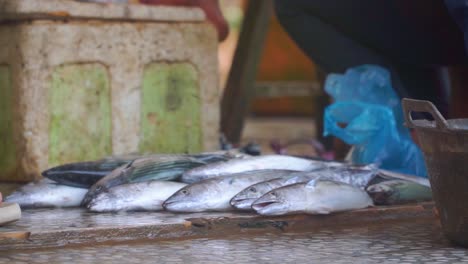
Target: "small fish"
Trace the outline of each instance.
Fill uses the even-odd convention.
[[[347,184],[329,180],[316,179],[306,183],[299,183],[286,186],[275,189],[267,193],[253,203],[252,208],[258,213],[262,215],[279,215],[300,213],[317,214],[328,214],[334,212],[365,208],[373,205],[372,200],[364,190]]]
[[[67,186],[58,184],[48,179],[39,180],[41,181],[29,183],[21,187],[6,198],[4,202],[18,203],[21,208],[32,208],[55,207],[74,207],[79,206],[84,197],[87,192],[87,189]]]
[[[163,209],[162,204],[163,202],[177,191],[187,185],[186,184],[177,182],[153,180],[151,181],[125,184],[113,187],[106,191],[102,192],[97,195],[88,203],[87,207],[90,211],[97,212],[137,211],[159,211]]]
[[[373,200],[376,205],[392,205],[409,203],[414,202],[428,201],[432,200],[432,195],[431,188],[414,182],[403,180],[389,180],[368,186],[366,190],[369,195]]]
[[[242,159],[235,159],[224,162],[217,162],[189,170],[182,175],[181,181],[187,183],[192,183],[207,179],[224,175],[256,170],[267,170],[265,169],[275,170],[310,171],[326,167],[325,162],[310,160],[283,155],[265,155],[263,156],[258,156]]]
[[[243,172],[235,174],[203,180],[189,185],[178,191],[164,202],[163,207],[169,211],[178,212],[191,212],[214,211],[224,211],[233,209],[230,204],[232,197],[247,187],[258,182],[276,178],[289,176],[294,171],[282,170],[260,170],[256,171]]]
[[[164,156],[153,156],[136,159],[133,161],[116,169],[93,185],[88,192],[83,200],[83,205],[87,205],[97,194],[110,188],[122,184],[147,181],[152,180],[164,180],[168,181],[177,180],[186,170],[206,164],[194,158],[183,155],[168,155]]]
[[[291,174],[291,177],[285,178],[278,178],[257,183],[250,186],[240,192],[231,199],[230,204],[235,208],[241,210],[252,210],[251,206],[253,202],[268,192],[274,189],[284,186],[302,182],[307,182],[320,176],[319,174],[312,172],[298,172]]]

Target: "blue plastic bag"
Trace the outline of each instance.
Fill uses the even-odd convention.
[[[354,146],[351,157],[353,163],[363,164],[376,163],[381,168],[420,176],[427,177],[426,169],[421,150],[415,145],[411,138],[408,130],[403,124],[403,114],[399,98],[393,90],[389,72],[382,67],[371,65],[364,65],[347,70],[344,75],[330,74],[327,78],[325,85],[325,91],[334,98],[335,102],[325,110],[324,123],[324,135],[333,135]],[[341,127],[340,124],[346,124],[346,127]]]

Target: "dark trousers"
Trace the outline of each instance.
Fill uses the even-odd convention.
[[[468,60],[464,46],[463,33],[452,18],[443,0],[289,0],[275,0],[276,13],[282,25],[303,51],[323,70],[327,73],[336,72],[343,72],[348,68],[364,64],[375,64],[385,67],[391,72],[394,90],[402,97],[406,97],[429,100],[435,103],[441,112],[447,114],[447,92],[440,88],[441,84],[438,73],[442,66],[466,64]]]

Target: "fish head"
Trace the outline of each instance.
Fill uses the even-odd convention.
[[[90,187],[81,204],[82,206],[86,206],[96,196],[100,193],[107,191],[111,187],[125,183],[125,179],[130,175],[134,169],[133,164],[135,161],[131,162],[117,168]]]
[[[250,186],[240,192],[231,199],[230,204],[234,207],[238,209],[245,210],[251,210],[252,208],[252,203],[263,195],[274,188],[268,183],[271,181],[267,181],[265,182],[258,183]]]
[[[250,186],[239,193],[232,198],[230,202],[231,206],[232,206],[238,209],[245,210],[251,210],[251,206],[254,201],[260,197],[262,192],[259,192],[259,191],[256,185],[258,185],[259,184],[255,184],[251,186]]]
[[[5,203],[6,202],[13,203],[17,203],[21,205],[28,204],[33,204],[33,200],[28,193],[27,193],[20,189],[16,191],[4,198]]]
[[[116,197],[107,192],[101,192],[95,196],[86,204],[86,208],[93,212],[101,212],[112,211],[115,209],[115,205]]]
[[[383,183],[374,184],[367,187],[366,189],[368,193],[385,193],[390,195],[393,191],[393,188],[385,183],[386,182],[381,182]]]
[[[210,191],[201,184],[196,183],[194,184],[188,185],[182,188],[176,192],[171,196],[162,204],[163,208],[169,211],[178,212],[199,212],[204,210],[207,203],[210,203],[210,199],[214,199],[217,197],[212,197]]]
[[[107,190],[104,186],[99,184],[100,183],[97,183],[91,187],[86,194],[83,200],[82,201],[81,205],[87,207],[88,204],[99,194]]]
[[[394,195],[394,189],[390,186],[383,182],[381,183],[380,183],[368,186],[366,189],[367,192],[374,202],[376,204],[385,204],[389,201],[391,200]]]
[[[307,201],[307,192],[304,190],[308,183],[297,183],[274,189],[268,192],[264,195],[258,199],[252,204],[252,208],[258,213],[262,215],[281,215],[299,212],[301,211],[297,209],[302,207],[300,205]]]
[[[252,208],[258,213],[262,215],[280,215],[288,213],[290,206],[290,202],[286,199],[281,187],[268,192],[252,203]]]

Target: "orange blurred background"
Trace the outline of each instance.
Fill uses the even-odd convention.
[[[277,18],[273,15],[270,20],[269,28],[265,42],[262,56],[258,71],[257,78],[258,81],[316,81],[316,69],[313,63],[297,46],[281,26]],[[219,45],[219,54],[221,82],[223,88],[229,71],[242,23],[246,0],[220,0],[221,6],[224,15],[228,21],[230,28],[230,32],[228,38]]]
[[[298,47],[295,43],[288,35],[280,24],[275,15],[273,15],[270,20],[269,25],[257,74],[257,82],[283,82],[288,81],[317,83],[317,77],[316,68],[314,64]],[[223,13],[228,22],[230,28],[230,32],[227,39],[219,44],[219,58],[220,90],[225,87],[242,24],[243,17],[247,1],[245,0],[221,0],[220,3]],[[314,99],[312,96],[306,96],[288,95],[286,90],[283,95],[277,96],[255,97],[251,106],[251,114],[266,116],[283,115],[296,116],[312,116],[315,114]],[[270,91],[259,91],[263,94],[268,94]]]

